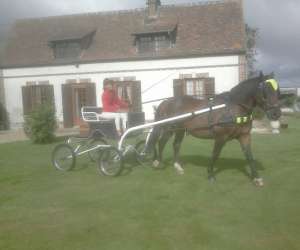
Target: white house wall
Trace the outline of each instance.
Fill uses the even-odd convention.
[[[61,84],[65,83],[69,79],[89,79],[96,84],[97,105],[101,106],[102,83],[105,78],[118,77],[135,77],[142,85],[142,102],[150,100],[163,98],[173,96],[173,80],[178,79],[180,74],[189,74],[208,73],[210,77],[214,77],[216,94],[230,89],[238,83],[239,75],[238,55],[236,56],[227,56],[198,58],[180,59],[156,60],[125,62],[101,63],[61,66],[45,67],[6,69],[3,70],[3,75],[6,100],[6,106],[10,116],[11,127],[14,128],[20,127],[23,122],[22,92],[21,87],[25,85],[27,81],[49,81],[54,87],[55,101],[57,116],[61,123],[63,120],[62,101],[61,90]],[[143,110],[146,114],[146,119],[149,120],[153,119],[153,105],[158,105],[158,102],[143,105]]]

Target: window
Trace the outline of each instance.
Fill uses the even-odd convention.
[[[50,104],[54,105],[54,90],[53,85],[47,84],[49,85],[30,85],[22,86],[23,111],[24,115],[26,115],[33,111],[35,108],[42,104],[50,103]]]
[[[38,81],[38,85],[49,85],[50,83],[51,82],[44,80],[46,81]]]
[[[53,44],[54,54],[55,58],[59,59],[68,58],[78,58],[81,52],[81,46],[80,41],[58,41]]]
[[[166,34],[153,34],[151,35],[145,35],[137,37],[137,48],[139,53],[156,52],[157,52],[163,49],[170,48],[171,46],[171,41],[170,37]]]
[[[141,95],[141,82],[139,81],[130,81],[132,80],[127,81],[123,81],[117,80],[110,82],[116,86],[118,97],[123,100],[126,101],[131,104],[130,107],[130,112],[141,112],[142,108]]]
[[[195,96],[200,99],[204,99],[206,94],[204,90],[204,81],[200,79],[195,78],[193,79],[186,79],[185,81],[184,94],[186,95],[190,95]]]
[[[91,83],[91,79],[89,78],[80,78],[79,81],[79,83]]]
[[[66,84],[76,84],[77,82],[77,80],[75,79],[67,79],[66,82]]]
[[[135,81],[136,79],[136,77],[134,76],[124,76],[123,79],[123,81]]]
[[[199,78],[195,77],[197,78],[186,78],[174,79],[173,83],[174,95],[175,97],[179,97],[183,95],[188,95],[193,96],[199,99],[206,99],[214,96],[215,94],[215,83],[214,78],[206,77],[208,78]]]
[[[34,81],[28,81],[27,83],[26,81],[26,86],[31,86],[36,85],[36,82]]]

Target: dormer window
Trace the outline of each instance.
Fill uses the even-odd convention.
[[[53,54],[55,59],[74,59],[80,57],[81,53],[86,49],[90,47],[92,40],[93,37],[96,31],[92,31],[87,34],[83,35],[69,36],[70,37],[64,36],[62,36],[57,38],[50,41],[49,40],[49,45],[53,50]]]
[[[80,41],[59,41],[55,43],[54,43],[53,47],[54,57],[58,59],[69,58],[77,58],[79,57],[82,50],[81,43]]]
[[[171,41],[170,37],[166,34],[153,34],[149,35],[138,36],[136,43],[137,45],[137,49],[139,53],[156,52],[157,52],[163,49],[170,48],[172,44]]]
[[[138,53],[155,53],[171,48],[175,45],[176,39],[176,29],[177,31],[176,25],[172,25],[168,27],[145,26],[144,30],[141,31],[132,35],[136,36],[135,37],[135,42],[136,48]]]

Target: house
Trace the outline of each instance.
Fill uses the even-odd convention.
[[[133,102],[133,111],[144,111],[148,120],[153,119],[153,105],[157,105],[160,99],[177,95],[187,94],[205,98],[227,90],[246,78],[245,39],[245,29],[242,0],[225,0],[185,5],[165,5],[159,0],[146,0],[146,8],[113,12],[103,12],[18,20],[11,30],[0,73],[0,99],[5,105],[10,117],[11,128],[22,127],[23,117],[36,106],[49,100],[54,103],[59,122],[66,127],[71,127],[80,123],[80,108],[84,105],[101,105],[101,96],[104,79],[108,79],[118,84],[118,94]],[[155,102],[148,103],[149,100],[159,100]]]

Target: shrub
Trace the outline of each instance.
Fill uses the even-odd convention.
[[[27,136],[35,143],[44,144],[53,142],[55,138],[56,121],[55,112],[53,105],[49,104],[43,104],[39,106],[35,109],[35,110],[25,117],[24,130]]]
[[[9,129],[9,123],[8,114],[3,104],[0,101],[0,130],[5,130]]]

